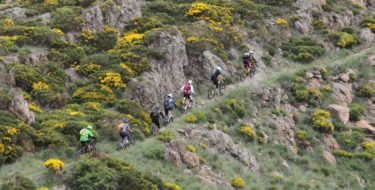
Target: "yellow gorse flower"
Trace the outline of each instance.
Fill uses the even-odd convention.
[[[119,73],[113,72],[107,72],[105,76],[100,78],[100,83],[111,87],[120,88],[125,88],[126,86],[122,79],[121,75]]]
[[[32,89],[36,91],[47,90],[50,88],[49,85],[43,82],[37,82],[32,84]]]
[[[8,18],[3,20],[3,24],[6,26],[11,26],[15,25],[14,21],[11,19]]]
[[[53,32],[57,35],[61,37],[64,36],[64,32],[62,30],[55,28],[51,30]]]
[[[61,170],[64,168],[64,162],[60,161],[62,160],[56,159],[50,159],[44,162],[44,166],[48,169],[54,172]]]
[[[276,24],[282,27],[287,27],[288,25],[288,21],[284,19],[281,18],[277,18],[275,22]]]

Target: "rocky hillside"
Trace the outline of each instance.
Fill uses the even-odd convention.
[[[77,190],[140,189],[145,190],[220,189],[375,189],[375,183],[375,0],[123,0],[0,0],[0,189]],[[157,105],[162,105],[163,96],[172,92],[177,99],[176,121],[157,134],[152,133],[149,111]],[[87,125],[93,125],[98,138],[97,151],[77,158],[76,151],[80,147],[79,131]],[[183,115],[180,110],[182,100],[177,90],[189,79],[193,80],[197,93],[197,106]],[[217,66],[223,67],[227,87],[223,95],[210,100],[206,98],[212,71]],[[115,150],[119,140],[117,126],[125,116],[130,121],[136,143],[123,151]],[[242,71],[242,54],[250,48],[255,50],[258,63],[257,74],[241,83],[238,76]]]

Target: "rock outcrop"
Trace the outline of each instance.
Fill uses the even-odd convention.
[[[331,153],[327,151],[323,151],[323,157],[327,162],[331,164],[336,165],[336,163],[337,163],[335,158]]]
[[[17,118],[26,123],[29,124],[35,121],[35,118],[31,111],[30,111],[28,106],[28,102],[23,98],[22,91],[17,89],[18,90],[15,90],[11,104],[9,107],[9,109]]]
[[[361,121],[356,122],[354,126],[353,127],[360,129],[361,129],[366,132],[370,134],[375,134],[375,127],[374,127],[371,125],[365,120],[361,120]]]
[[[344,106],[336,105],[337,104],[332,104],[328,106],[328,109],[331,113],[333,115],[337,118],[340,119],[338,120],[345,124],[349,121],[349,113],[350,111],[348,107]]]
[[[352,84],[348,83],[336,82],[334,83],[333,84],[333,96],[343,105],[347,105],[351,103],[352,101]]]
[[[26,10],[22,8],[18,7],[13,7],[15,8],[10,8],[3,11],[0,11],[0,18],[5,17],[5,18],[9,18],[15,20],[19,19],[23,19],[27,18],[26,14]]]
[[[85,10],[82,16],[85,22],[85,27],[95,32],[102,30],[105,25],[109,25],[115,27],[121,31],[123,31],[129,21],[134,18],[142,16],[141,8],[142,2],[141,0],[117,0],[119,1],[114,1],[115,3],[111,5],[101,7],[100,4]]]
[[[142,106],[149,108],[158,104],[160,100],[163,100],[166,94],[176,92],[186,81],[184,72],[184,68],[188,63],[185,47],[185,42],[180,31],[176,29],[172,29],[167,31],[162,30],[158,31],[158,39],[149,46],[165,56],[165,60],[152,60],[151,63],[152,71],[144,73],[141,77],[135,79],[128,84],[131,98],[138,100]]]

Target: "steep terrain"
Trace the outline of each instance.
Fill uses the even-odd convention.
[[[193,1],[155,0],[151,1],[131,0],[100,1],[88,0],[18,0],[12,1],[0,1],[0,146],[0,189],[170,189],[373,189],[375,178],[375,126],[375,49],[374,44],[375,0],[285,0],[279,1],[237,0],[211,0]],[[185,115],[178,108],[175,122],[162,129],[161,134],[152,134],[149,112],[154,106],[162,104],[163,97],[168,93],[173,93],[180,107],[181,101],[178,90],[188,79],[192,79],[197,90],[197,105]],[[95,125],[95,133],[99,138],[96,152],[77,158],[79,131],[87,125]],[[210,100],[206,98],[212,71],[218,64],[224,69],[227,86],[224,95]],[[118,137],[117,125],[125,116],[130,120],[136,144],[122,151],[117,151]],[[239,83],[239,75],[242,71],[242,54],[250,48],[254,50],[258,65],[256,76]]]

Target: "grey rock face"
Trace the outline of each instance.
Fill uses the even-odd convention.
[[[14,7],[14,8],[7,9],[3,11],[0,11],[0,18],[4,17],[9,18],[15,20],[19,19],[23,19],[27,18],[26,14],[26,10],[22,8],[18,7]]]
[[[28,102],[23,98],[22,91],[20,90],[16,90],[14,93],[13,99],[11,105],[9,106],[9,110],[14,114],[15,114],[17,118],[28,124],[32,123],[36,120],[35,119],[34,115],[30,111],[28,106]]]

